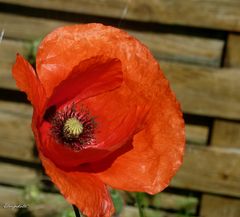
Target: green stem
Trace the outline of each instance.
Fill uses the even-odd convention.
[[[81,215],[78,209],[75,205],[72,205],[74,210],[75,214],[76,217],[81,217]]]
[[[145,217],[143,207],[143,202],[144,194],[140,192],[137,192],[136,195],[136,201],[138,208],[139,212],[139,216],[141,217]]]

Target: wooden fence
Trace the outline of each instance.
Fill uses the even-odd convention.
[[[29,58],[33,41],[44,36],[56,27],[72,23],[100,22],[124,29],[147,45],[159,61],[162,68],[170,82],[182,106],[186,123],[187,141],[187,147],[184,163],[169,187],[163,192],[152,197],[147,196],[145,201],[147,217],[176,217],[180,216],[197,217],[240,217],[240,211],[240,39],[240,1],[234,0],[207,0],[203,1],[193,0],[182,1],[174,0],[169,1],[165,0],[67,0],[0,0],[0,32],[3,37],[0,46],[0,202],[0,216],[6,217],[21,216],[58,216],[71,208],[58,194],[49,192],[48,181],[43,174],[34,146],[34,141],[30,127],[32,109],[29,105],[24,94],[19,92],[11,75],[11,69],[17,51]],[[124,195],[128,204],[121,215],[123,217],[137,217],[137,211],[130,196]],[[11,208],[6,205],[29,203],[28,209],[19,209]]]

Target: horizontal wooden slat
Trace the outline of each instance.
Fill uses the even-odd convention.
[[[26,57],[29,55],[30,51],[30,44],[26,42],[19,41],[13,40],[5,40],[3,39],[0,45],[0,61],[6,63],[10,63],[10,64],[14,63],[16,57],[16,53],[20,53],[22,55]]]
[[[5,37],[15,38],[16,39],[35,40],[41,37],[45,36],[50,32],[57,27],[69,24],[71,23],[69,23],[61,21],[52,20],[41,18],[31,18],[24,16],[22,16],[11,14],[0,13],[0,18],[1,22],[0,25],[0,29],[4,29],[4,32],[3,41]]]
[[[152,203],[150,203],[150,206],[157,208],[161,208],[170,210],[174,210],[179,211],[179,212],[184,211],[190,214],[193,214],[197,212],[198,200],[198,199],[192,196],[186,196],[173,194],[169,193],[161,192],[152,197]]]
[[[0,206],[1,204],[0,211],[0,216],[9,217],[16,217],[15,214],[17,210],[15,209],[7,208],[6,205],[25,205],[21,198],[23,193],[20,189],[15,188],[5,187],[0,186]]]
[[[11,89],[17,89],[15,81],[12,77],[11,71],[12,67],[12,64],[11,63],[7,63],[3,62],[0,59],[0,78],[1,76],[0,83],[0,88]]]
[[[222,51],[224,43],[223,40],[197,37],[191,36],[177,35],[169,34],[144,32],[128,30],[130,34],[136,37],[149,47],[155,56],[160,59],[178,61],[189,63],[193,63],[211,66],[220,66]],[[0,16],[0,20],[2,20],[5,31],[5,37],[10,37],[12,38],[32,40],[42,37],[57,27],[68,24],[66,22],[29,17],[10,14],[2,14]],[[9,59],[13,60],[15,56],[14,52],[23,53],[20,51],[27,52],[22,49],[28,47],[28,46],[20,42],[14,44],[3,40],[2,54],[0,56],[0,60]],[[22,31],[22,29],[27,29],[26,31]],[[7,52],[3,52],[6,48]],[[16,19],[19,22],[16,24]]]
[[[211,145],[215,146],[233,148],[240,148],[240,122],[234,122],[219,120],[215,120],[214,123],[212,132]]]
[[[197,209],[199,201],[196,197],[190,196],[178,195],[169,193],[161,192],[160,193],[153,196],[152,201],[150,204],[151,207],[160,208],[168,210],[175,210],[175,211],[188,213],[189,215],[192,214],[192,215],[197,213]]]
[[[202,1],[198,0],[181,1],[175,0],[170,1],[160,0],[157,1],[153,0],[114,0],[116,1],[108,0],[99,1],[91,0],[71,0],[67,1],[61,0],[49,1],[21,0],[1,0],[0,2],[12,3],[20,5],[29,6],[37,8],[41,8],[57,10],[80,13],[101,16],[113,17],[119,19],[123,16],[126,19],[149,22],[155,22],[171,24],[188,25],[186,26],[204,27],[218,29],[240,31],[240,11],[239,13],[240,2],[236,0],[217,0],[213,1],[209,0]]]
[[[191,63],[208,66],[220,66],[221,61],[221,57],[224,43],[222,40],[189,36],[169,34],[157,33],[140,32],[134,31],[127,31],[148,46],[153,53],[155,57],[161,60],[168,60],[189,63]]]
[[[216,117],[220,117],[240,120],[240,94],[238,90],[239,88],[240,70],[236,69],[216,69],[204,67],[200,67],[174,63],[160,61],[160,65],[169,81],[178,98],[180,102],[184,112],[201,115],[211,116]]]
[[[6,157],[20,160],[29,161],[34,161],[37,159],[34,155],[33,147],[34,143],[33,136],[31,130],[31,116],[32,110],[31,106],[19,103],[6,102],[0,101],[0,139],[1,137],[0,144],[0,157]]]
[[[7,40],[3,39],[0,44],[0,77],[1,75],[0,84],[0,88],[12,89],[16,89],[16,85],[14,79],[12,78],[11,71],[12,66],[14,63],[16,58],[16,54],[19,53],[24,56],[27,57],[30,53],[30,43],[21,41],[11,40]]]
[[[203,145],[207,145],[208,136],[209,130],[207,126],[203,126],[188,124],[190,125],[186,125],[186,134],[187,142],[188,144]]]
[[[202,198],[202,202],[200,212],[200,216],[205,217],[239,217],[240,213],[240,200],[233,199],[231,198],[227,198],[210,195],[206,195],[204,194]]]
[[[171,182],[171,186],[199,191],[208,192],[219,194],[230,195],[240,197],[240,189],[239,185],[240,179],[240,172],[239,168],[240,162],[240,151],[233,150],[221,148],[200,147],[196,146],[191,146],[187,148],[183,165],[178,172]]]
[[[144,210],[144,214],[148,217],[182,217],[177,213],[173,213],[160,210],[161,211],[149,208],[145,208]],[[126,206],[123,210],[123,211],[120,216],[121,217],[139,217],[139,212],[137,208],[135,207],[130,206]],[[189,215],[187,216],[189,217],[193,217],[195,216]]]
[[[229,34],[228,39],[226,51],[225,62],[225,66],[230,67],[240,67],[240,34]]]
[[[19,186],[25,186],[34,183],[39,180],[39,176],[36,170],[35,169],[24,166],[20,166],[13,164],[0,162],[0,183],[3,184],[9,184]]]
[[[144,194],[143,203],[145,207],[153,207],[156,209],[173,210],[176,212],[184,212],[193,215],[197,213],[197,209],[199,204],[199,199],[193,196],[190,196],[180,195],[172,193],[161,192],[155,195],[150,195]],[[135,201],[135,193],[121,191],[121,194],[126,204],[133,204]]]

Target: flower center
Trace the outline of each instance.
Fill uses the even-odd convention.
[[[94,145],[96,140],[95,137],[95,133],[96,123],[87,108],[82,105],[77,106],[76,108],[75,104],[71,104],[73,105],[68,105],[61,109],[56,111],[53,115],[46,114],[45,116],[52,116],[50,120],[51,126],[50,131],[52,136],[53,136],[57,143],[62,144],[70,148],[74,151],[79,151],[89,146]]]
[[[79,137],[79,136],[83,131],[83,125],[77,118],[73,117],[68,119],[67,119],[65,123],[64,122],[63,130],[63,134],[65,138],[70,139],[75,139]]]

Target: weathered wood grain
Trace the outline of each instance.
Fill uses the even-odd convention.
[[[177,61],[188,63],[192,63],[209,66],[220,66],[222,52],[224,43],[223,40],[197,37],[191,36],[178,35],[138,31],[126,30],[132,35],[136,37],[149,47],[149,48],[158,59]],[[68,24],[68,23],[60,21],[29,17],[10,14],[4,14],[0,14],[0,19],[3,23],[3,27],[5,30],[5,37],[27,40],[33,40],[44,36],[57,27]],[[27,53],[27,45],[21,42],[15,43],[15,47],[13,47],[13,43],[8,43],[6,39],[6,42],[3,41],[2,46],[3,52],[0,56],[0,60],[8,59],[12,60],[15,56],[14,52],[17,52],[25,54]],[[11,49],[10,51],[4,52],[5,49]],[[22,29],[27,29],[27,31],[22,31]],[[18,21],[16,25],[16,20]]]
[[[16,57],[16,53],[20,53],[22,55],[26,57],[29,55],[30,49],[30,44],[26,42],[13,40],[7,39],[9,40],[3,39],[0,44],[0,60],[1,62],[13,64],[15,61]]]
[[[187,213],[192,215],[196,215],[199,203],[199,199],[193,196],[190,196],[180,195],[172,193],[161,192],[155,195],[151,195],[145,194],[143,199],[143,203],[145,207],[154,207],[155,209],[159,209],[170,210],[181,213]],[[121,191],[121,193],[122,197],[126,203],[127,204],[134,204],[135,202],[135,193]]]
[[[144,210],[144,214],[148,217],[179,217],[181,216],[177,213],[170,213],[165,211],[152,209],[150,208],[145,208]],[[137,208],[135,207],[130,206],[126,206],[123,210],[119,217],[139,217],[139,212]],[[191,217],[193,217],[195,216],[189,215],[187,216]]]
[[[239,120],[240,118],[240,94],[238,90],[239,88],[240,70],[236,69],[216,69],[204,67],[200,67],[168,62],[161,61],[160,65],[169,81],[178,98],[180,102],[184,112],[189,113],[217,117],[223,117],[223,118]]]
[[[116,1],[108,0],[99,1],[91,0],[72,0],[66,1],[62,0],[46,1],[24,0],[1,0],[0,2],[13,3],[19,5],[29,6],[31,7],[49,9],[72,12],[101,16],[113,17],[119,19],[123,18],[133,20],[148,22],[155,22],[200,27],[204,27],[218,29],[240,31],[240,11],[239,13],[240,2],[236,0],[217,0],[213,1],[209,0],[202,1],[198,0],[181,1],[175,0],[170,1],[160,0],[157,1],[153,0],[114,0]]]
[[[240,34],[229,34],[227,44],[226,54],[225,59],[225,66],[230,67],[240,67]]]
[[[211,145],[221,147],[236,148],[240,148],[240,123],[238,122],[234,122],[219,120],[215,120],[214,123],[212,133],[211,141]]]
[[[0,88],[10,89],[14,90],[17,89],[15,81],[12,77],[11,71],[12,67],[12,64],[11,63],[3,62],[0,60]]]
[[[215,196],[204,194],[202,198],[202,202],[200,212],[200,216],[203,217],[239,217],[240,211],[240,200]]]
[[[33,147],[34,141],[33,136],[31,130],[31,117],[32,109],[30,105],[24,105],[26,104],[8,102],[0,101],[0,139],[1,137],[0,144],[0,157],[6,157],[20,160],[29,161],[35,161],[38,159],[34,155]]]
[[[4,29],[4,38],[7,37],[18,39],[33,40],[46,36],[47,34],[57,27],[69,24],[69,23],[61,21],[45,19],[43,18],[31,18],[24,16],[22,16],[11,14],[0,13],[0,29]]]
[[[39,176],[36,170],[25,166],[20,166],[8,163],[5,163],[1,162],[0,165],[0,183],[3,184],[20,186],[24,186],[35,183],[35,182],[39,180]]]
[[[220,66],[222,52],[224,43],[222,40],[189,36],[169,34],[144,32],[130,31],[126,30],[131,34],[148,46],[153,53],[155,57],[161,60],[168,60],[182,62],[187,63],[191,63],[208,66],[216,66],[216,67]]]
[[[189,146],[186,151],[183,165],[173,179],[170,186],[181,188],[213,193],[225,195],[231,195],[236,197],[240,197],[240,188],[239,184],[240,180],[240,172],[239,168],[240,162],[240,151],[232,150],[231,149],[203,147],[195,146]]]
[[[186,131],[186,135],[187,141],[188,144],[203,145],[207,145],[208,136],[209,132],[209,128],[206,126],[202,126],[189,124],[185,126]]]
[[[16,85],[14,79],[12,78],[11,71],[12,66],[15,61],[16,57],[16,54],[19,53],[24,56],[26,57],[29,55],[30,51],[30,43],[21,41],[13,40],[7,39],[9,40],[3,39],[0,44],[0,86],[1,88],[12,89],[16,89]]]
[[[152,197],[152,203],[150,203],[150,205],[151,207],[160,208],[168,210],[174,210],[177,212],[182,212],[187,213],[193,215],[197,213],[197,206],[199,205],[199,201],[196,197],[190,196],[178,195],[169,193],[161,192],[160,193],[153,196]]]
[[[9,217],[15,217],[16,209],[8,208],[7,205],[19,204],[24,205],[21,200],[22,194],[23,193],[20,189],[7,187],[0,186],[0,216]]]

